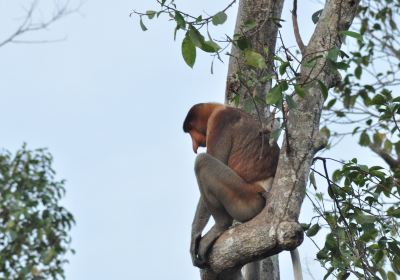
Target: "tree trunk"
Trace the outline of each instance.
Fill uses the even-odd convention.
[[[240,0],[236,24],[234,33],[243,35],[250,41],[252,48],[259,53],[265,55],[267,69],[257,70],[257,77],[264,75],[272,73],[273,65],[273,57],[275,50],[278,27],[275,23],[274,19],[279,19],[281,16],[284,0]],[[239,71],[245,75],[254,70],[245,63],[244,57],[239,49],[233,46],[231,52],[231,56],[229,62],[225,100],[226,104],[232,104],[232,100],[235,94],[235,92],[241,96],[241,101],[238,107],[243,108],[245,104],[249,99],[249,90],[239,83],[238,84],[236,75]],[[263,99],[271,86],[271,81],[267,81],[257,88],[255,94]],[[247,31],[243,31],[244,24],[250,21],[254,21],[258,27]],[[257,114],[254,107],[251,113]],[[265,112],[264,107],[259,111]],[[262,104],[258,104],[258,107],[262,106]],[[269,116],[267,111],[266,116]],[[252,91],[250,94],[254,94]]]
[[[265,47],[269,50],[266,57],[267,68],[258,72],[264,71],[268,73],[272,73],[272,57],[275,51],[278,26],[274,24],[273,19],[280,18],[283,8],[284,0],[275,1],[273,0],[240,0],[234,34],[242,34],[250,40],[253,49],[259,53],[264,53]],[[277,256],[247,264],[243,269],[245,280],[263,280],[261,279],[275,280],[279,280],[279,260]],[[233,91],[235,86],[236,80],[235,74],[239,71],[244,72],[251,70],[245,61],[238,48],[233,46],[231,52],[227,77],[227,84],[225,98],[225,102],[232,105]],[[247,89],[239,85],[239,88],[235,89],[242,99],[239,106],[243,108],[245,103],[250,99]],[[255,94],[262,98],[271,87],[271,81],[267,81],[257,88]],[[261,117],[266,119],[269,115],[269,108],[265,107],[258,103],[259,112],[253,106],[251,112],[255,116],[261,112]],[[256,30],[250,30],[247,32],[242,32],[244,24],[251,20],[255,21],[257,25]],[[258,76],[263,73],[257,73]]]
[[[316,152],[324,146],[326,140],[319,132],[319,125],[321,112],[324,100],[318,80],[331,88],[335,83],[338,75],[327,67],[327,54],[330,49],[341,46],[339,31],[347,30],[351,24],[358,6],[359,0],[327,0],[323,11],[317,24],[313,35],[303,54],[303,59],[308,60],[321,55],[312,68],[302,67],[297,83],[301,85],[307,84],[305,97],[301,98],[295,95],[296,108],[290,110],[287,119],[287,128],[272,189],[268,194],[266,206],[260,214],[245,224],[238,225],[224,232],[215,243],[210,253],[209,258],[210,269],[203,271],[202,275],[214,275],[209,277],[203,276],[202,280],[221,279],[240,279],[237,273],[237,268],[245,264],[275,255],[284,250],[293,250],[303,242],[303,231],[298,221],[301,206],[305,193],[305,189],[312,160]],[[268,65],[266,69],[270,72],[272,67],[271,57],[274,53],[276,40],[277,26],[272,22],[272,18],[279,18],[282,10],[283,1],[265,0],[241,0],[236,30],[240,30],[241,23],[249,19],[255,20],[258,25],[255,31],[250,29],[248,36],[251,40],[253,48],[261,54],[265,45],[269,50],[266,56]],[[230,59],[226,96],[227,104],[238,91],[244,96],[249,95],[245,88],[236,87],[235,74],[239,68],[241,72],[248,71],[240,51],[234,48],[231,52],[240,59]],[[264,269],[263,265],[259,266],[252,264],[256,277],[250,279],[280,279],[275,269]],[[264,96],[271,84],[266,84],[257,88],[257,95]],[[218,272],[238,278],[217,277]],[[270,278],[264,278],[268,272],[272,272]],[[247,98],[242,98],[240,105],[244,104]]]

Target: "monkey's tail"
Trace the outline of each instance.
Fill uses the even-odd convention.
[[[303,280],[302,273],[301,264],[298,250],[297,248],[292,251],[290,251],[292,261],[294,277],[295,280]]]

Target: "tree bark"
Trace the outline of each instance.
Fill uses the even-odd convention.
[[[305,193],[305,188],[312,160],[316,152],[324,146],[326,140],[319,132],[320,116],[324,100],[318,81],[322,82],[329,87],[334,86],[338,75],[327,67],[327,54],[330,49],[342,46],[339,31],[347,30],[353,21],[358,6],[359,0],[327,0],[312,37],[305,50],[304,59],[309,60],[322,54],[321,58],[315,60],[316,64],[310,68],[303,66],[297,84],[307,84],[307,92],[303,99],[295,95],[296,108],[290,110],[287,120],[287,134],[281,150],[278,166],[272,189],[268,195],[266,206],[260,214],[245,224],[238,225],[224,232],[215,243],[210,253],[209,258],[210,269],[215,275],[241,266],[247,263],[274,255],[284,250],[293,250],[303,242],[303,231],[298,221],[301,206]],[[277,12],[277,6],[281,5],[284,1],[252,1],[246,0],[241,3],[238,19],[240,27],[240,20],[244,20],[246,15],[261,22],[270,18],[272,11]],[[263,38],[271,44],[270,51],[274,49],[276,32],[272,34],[270,29],[275,25],[264,25],[256,32],[268,32],[270,37],[259,34],[255,36],[256,40]],[[229,99],[231,78],[236,66],[231,61],[228,80],[227,99]],[[266,90],[259,89],[262,95]],[[210,277],[201,279],[219,279]],[[263,18],[259,13],[264,11]],[[277,18],[281,17],[279,12]],[[290,145],[290,149],[285,148]]]
[[[278,26],[274,20],[281,18],[284,0],[240,0],[234,34],[241,34],[249,40],[253,49],[259,53],[264,55],[267,67],[261,70],[257,69],[257,77],[264,75],[272,73],[273,65],[273,54],[274,56],[278,30]],[[245,75],[254,70],[245,63],[245,59],[238,47],[232,46],[227,77],[227,84],[225,96],[225,103],[232,105],[232,99],[236,93],[242,97],[238,108],[243,108],[245,103],[249,98],[249,94],[247,89],[238,83],[236,75],[239,71]],[[251,93],[263,98],[271,87],[271,81],[266,81],[256,88],[256,91]],[[250,21],[254,21],[258,27],[247,31],[243,29],[244,24]],[[265,117],[269,117],[269,111],[267,106],[258,103],[258,107]],[[257,112],[254,107],[251,112],[256,116]]]
[[[275,51],[276,42],[278,27],[272,20],[281,17],[284,0],[240,0],[234,34],[242,34],[250,40],[253,49],[261,54],[265,54],[267,69],[257,71],[261,72],[272,73],[273,62],[272,57]],[[245,280],[261,280],[265,279],[272,280],[279,280],[279,260],[277,256],[247,264],[243,269]],[[251,69],[246,64],[243,56],[238,48],[232,46],[227,77],[227,84],[225,98],[225,103],[232,105],[233,90],[237,82],[235,75],[238,71],[245,73]],[[267,81],[257,88],[255,94],[262,98],[271,87],[271,81]],[[251,112],[255,116],[261,112],[261,117],[266,118],[270,115],[268,107],[257,104],[259,108],[259,113],[254,106]],[[247,89],[239,85],[239,89],[235,89],[242,98],[239,107],[243,108],[244,104],[250,97],[246,93]],[[243,25],[250,20],[254,20],[257,26],[255,30],[250,30],[243,33]],[[265,49],[268,49],[268,53],[265,53]],[[256,73],[260,75],[263,73]]]

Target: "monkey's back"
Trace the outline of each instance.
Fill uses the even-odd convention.
[[[247,182],[251,183],[273,177],[276,171],[279,155],[279,146],[274,142],[270,147],[269,140],[269,134],[262,135],[260,128],[260,124],[250,115],[240,110],[226,106],[224,109],[216,113],[220,115],[219,119],[221,123],[219,127],[224,130],[226,134],[230,135],[231,147],[227,164],[232,169]]]

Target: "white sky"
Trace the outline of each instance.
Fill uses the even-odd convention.
[[[210,74],[211,57],[199,55],[193,70],[186,66],[180,54],[180,40],[173,41],[173,23],[164,18],[145,23],[150,30],[142,33],[137,18],[128,16],[132,9],[143,11],[156,7],[152,1],[123,1],[87,0],[81,10],[82,15],[77,14],[60,21],[46,32],[33,34],[34,39],[55,39],[68,37],[61,43],[8,45],[0,49],[0,78],[1,108],[0,112],[1,146],[14,152],[26,141],[29,148],[48,147],[54,158],[58,177],[67,179],[67,196],[63,203],[75,216],[77,223],[72,232],[73,247],[78,253],[70,258],[70,264],[66,266],[67,280],[152,279],[176,280],[199,279],[198,270],[192,266],[189,254],[190,226],[199,195],[193,171],[194,158],[189,137],[182,132],[182,122],[189,108],[195,103],[211,101],[223,102],[228,60],[214,64],[214,75]],[[17,28],[19,16],[23,15],[20,3],[30,2],[0,0],[0,41]],[[314,259],[315,249],[307,238],[300,249],[305,279],[312,279],[306,268],[313,274],[315,279],[321,279],[324,272]],[[308,1],[306,7],[299,1],[300,24],[303,34],[310,34],[313,27],[310,15],[319,9],[315,1]],[[190,1],[179,6],[192,11],[208,11],[211,15],[224,7],[225,3]],[[288,251],[281,254],[281,279],[292,279],[292,270]],[[237,6],[229,14],[228,22],[219,30],[220,34],[232,34]],[[366,151],[348,144],[346,150],[335,157],[348,159],[349,151],[357,157]],[[290,20],[284,24],[283,33],[289,46],[293,45]],[[308,222],[312,212],[306,202],[300,222]],[[285,7],[284,18],[289,19],[289,7]],[[53,1],[43,0],[40,4],[44,7]]]

